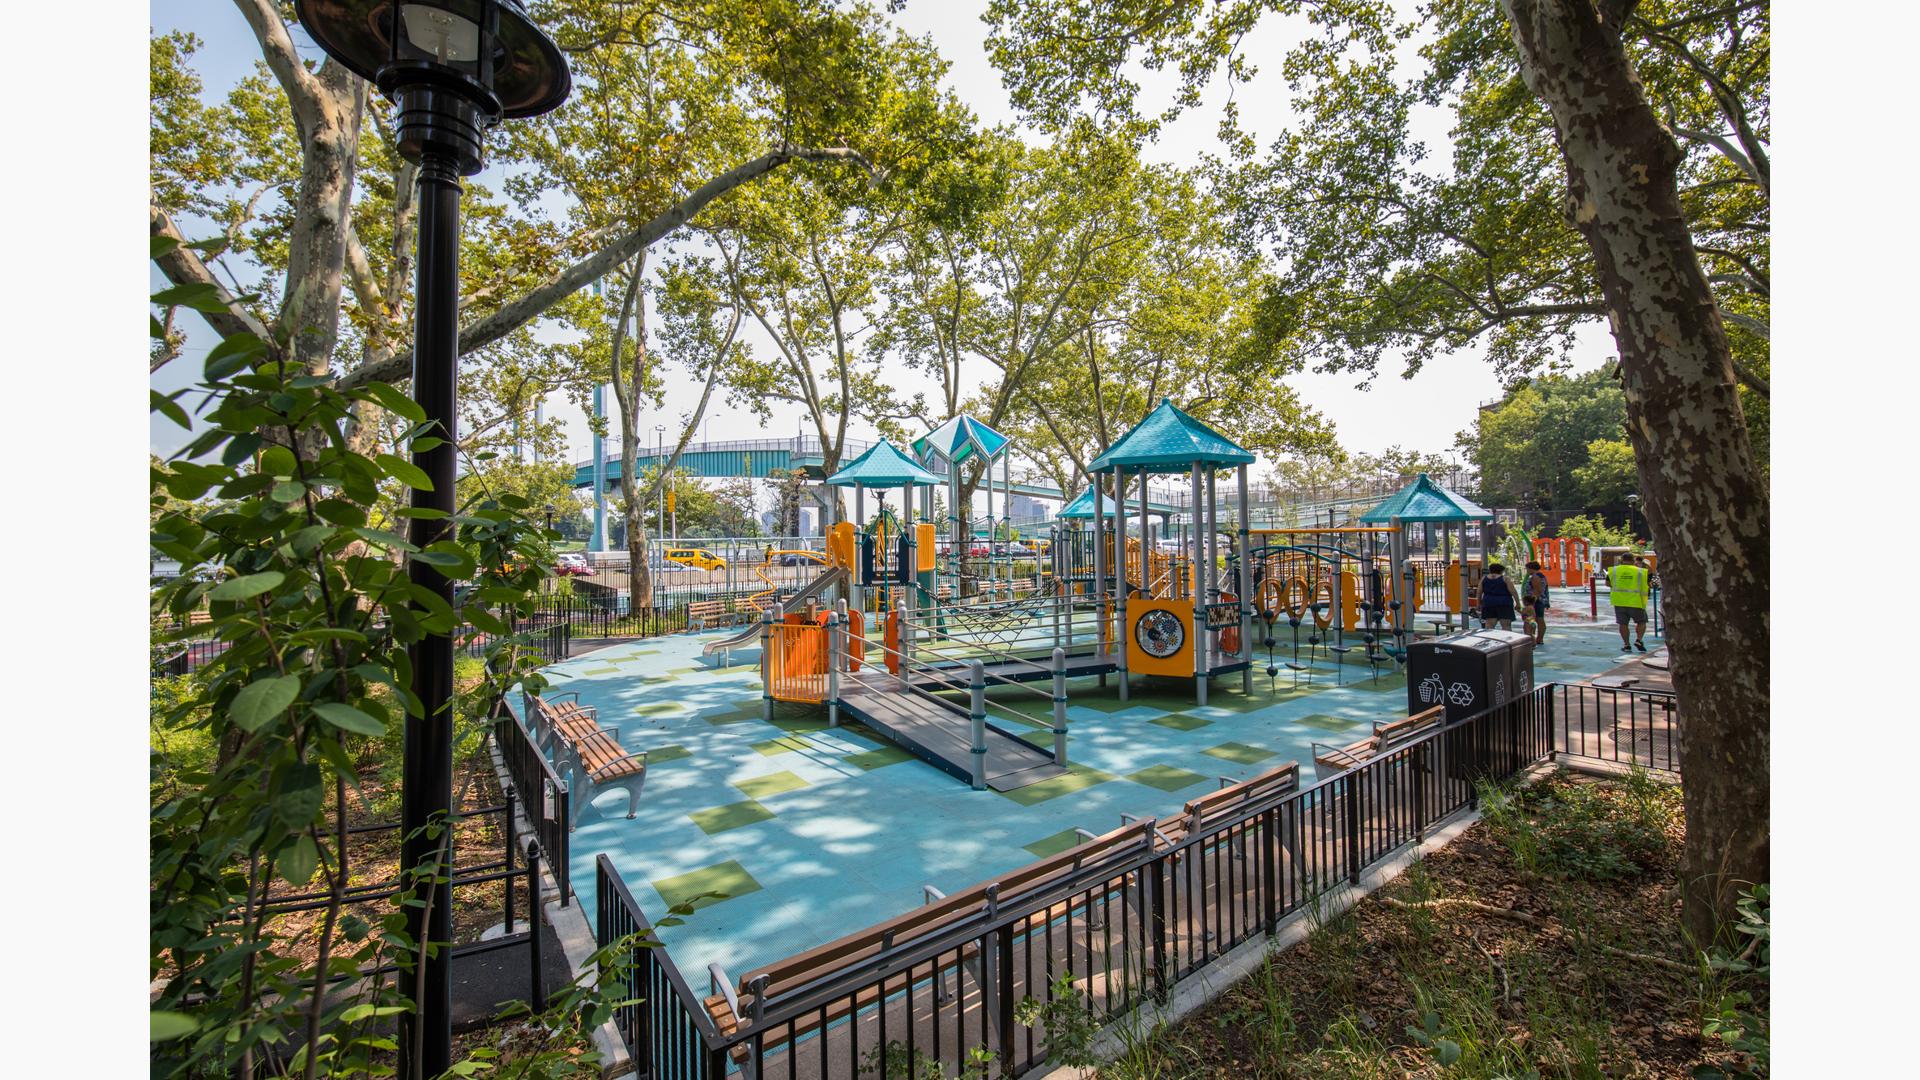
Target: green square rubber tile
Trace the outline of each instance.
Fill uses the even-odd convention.
[[[790,771],[783,771],[733,782],[734,786],[752,798],[758,799],[810,786],[809,783]]]
[[[1211,725],[1213,721],[1183,713],[1174,713],[1148,722],[1156,725],[1180,731],[1189,731]]]
[[[802,736],[784,736],[777,738],[754,743],[751,748],[763,755],[768,756],[811,749],[811,744]]]
[[[756,801],[749,800],[691,812],[687,816],[708,835],[715,834],[773,818],[775,814]]]
[[[1070,828],[1023,846],[1025,850],[1031,853],[1037,858],[1045,858],[1073,848],[1081,841],[1075,830]]]
[[[661,715],[679,713],[683,707],[680,703],[671,701],[658,701],[643,704],[635,707],[632,711],[639,715]]]
[[[762,706],[758,701],[723,712],[704,714],[699,718],[710,724],[719,726],[758,720],[762,715]]]
[[[676,744],[646,749],[648,767],[691,757],[692,753],[686,747]]]
[[[887,746],[843,757],[843,761],[860,769],[869,771],[902,762],[912,760],[912,755],[906,751],[896,747]]]
[[[1128,775],[1129,780],[1167,792],[1174,792],[1207,780],[1206,776],[1183,769],[1164,765],[1155,765]]]
[[[630,658],[635,658],[659,655],[662,650],[656,649],[645,649],[636,651],[626,654]]]
[[[651,881],[652,885],[670,908],[691,900],[695,910],[733,898],[759,891],[763,888],[735,859],[684,874]]]
[[[1362,720],[1317,713],[1294,719],[1292,722],[1303,726],[1336,733],[1342,733],[1366,726],[1366,722]]]
[[[828,726],[824,717],[817,716],[807,717],[782,716],[777,713],[771,723],[777,728],[789,734],[805,734],[825,730]]]
[[[620,673],[619,668],[615,666],[608,665],[587,669],[583,669],[577,673],[584,676],[597,676]]]
[[[1067,773],[1033,784],[1010,791],[997,793],[1021,806],[1031,806],[1115,779],[1113,775],[1087,766],[1070,766]]]
[[[1200,751],[1204,754],[1240,764],[1252,764],[1276,756],[1275,752],[1236,742],[1229,742]]]

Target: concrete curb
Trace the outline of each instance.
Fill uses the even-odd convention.
[[[1258,969],[1271,952],[1283,951],[1302,941],[1312,930],[1313,909],[1304,907],[1281,920],[1274,934],[1254,937],[1179,983],[1166,1004],[1147,1003],[1109,1023],[1094,1039],[1091,1052],[1100,1061],[1110,1061],[1125,1049],[1128,1037],[1185,1019]],[[1416,859],[1444,848],[1481,818],[1477,808],[1466,808],[1434,825],[1420,843],[1410,846],[1364,873],[1358,886],[1344,885],[1321,897],[1318,913],[1322,919],[1340,914],[1402,874]],[[1094,1080],[1097,1069],[1042,1066],[1025,1073],[1022,1080]],[[1538,768],[1526,774],[1522,782],[1532,782]]]

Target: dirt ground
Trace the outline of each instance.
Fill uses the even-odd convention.
[[[1752,992],[1765,1016],[1765,977],[1737,978],[1701,971],[1678,926],[1677,863],[1683,839],[1676,790],[1630,794],[1623,784],[1559,775],[1512,800],[1520,826],[1503,828],[1493,814],[1355,909],[1318,925],[1307,941],[1283,953],[1184,1023],[1134,1044],[1101,1077],[1321,1077],[1454,1076],[1692,1077],[1701,1066],[1735,1077],[1754,1063],[1703,1033],[1703,1022],[1730,993]]]

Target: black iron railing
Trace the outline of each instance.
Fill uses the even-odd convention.
[[[1555,684],[1550,687],[1554,701],[1553,751],[1557,757],[1602,762],[1625,767],[1637,766],[1654,772],[1679,773],[1681,740],[1677,699],[1671,692],[1580,684]]]
[[[1248,801],[1238,813],[1186,835],[1170,820],[1151,849],[1127,848],[1005,902],[992,887],[985,902],[901,943],[890,942],[858,962],[750,996],[737,1025],[723,1034],[660,947],[637,948],[631,995],[644,999],[626,1010],[620,1027],[644,1075],[669,1080],[720,1076],[732,1060],[752,1076],[810,1075],[822,1078],[960,1071],[977,1047],[994,1055],[996,1072],[1019,1075],[1044,1060],[1048,1017],[1083,1009],[1098,1019],[1113,1018],[1256,937],[1416,839],[1434,822],[1473,803],[1477,780],[1505,778],[1559,751],[1555,709],[1570,688],[1549,686],[1400,746],[1306,789]],[[647,922],[608,860],[600,858],[597,894],[601,942],[647,928]],[[1036,1014],[1016,1008],[1027,997],[1043,1004]]]
[[[599,942],[610,943],[631,936],[638,936],[622,992],[614,995],[622,1004],[615,1009],[614,1024],[641,1068],[640,1075],[660,1080],[708,1080],[726,1075],[725,1051],[716,1047],[719,1032],[655,935],[652,927],[604,853],[596,861],[596,931]]]
[[[573,893],[570,882],[570,794],[565,784],[528,732],[510,710],[503,707],[493,729],[495,744],[500,753],[513,791],[523,803],[525,815],[542,850],[547,852],[562,907],[569,904]]]

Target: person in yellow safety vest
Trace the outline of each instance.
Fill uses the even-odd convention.
[[[1649,589],[1649,576],[1638,555],[1630,553],[1608,570],[1610,598],[1624,650],[1630,648],[1645,652],[1644,638],[1647,622],[1647,600]],[[1634,639],[1630,641],[1628,630],[1629,620],[1637,627]]]

